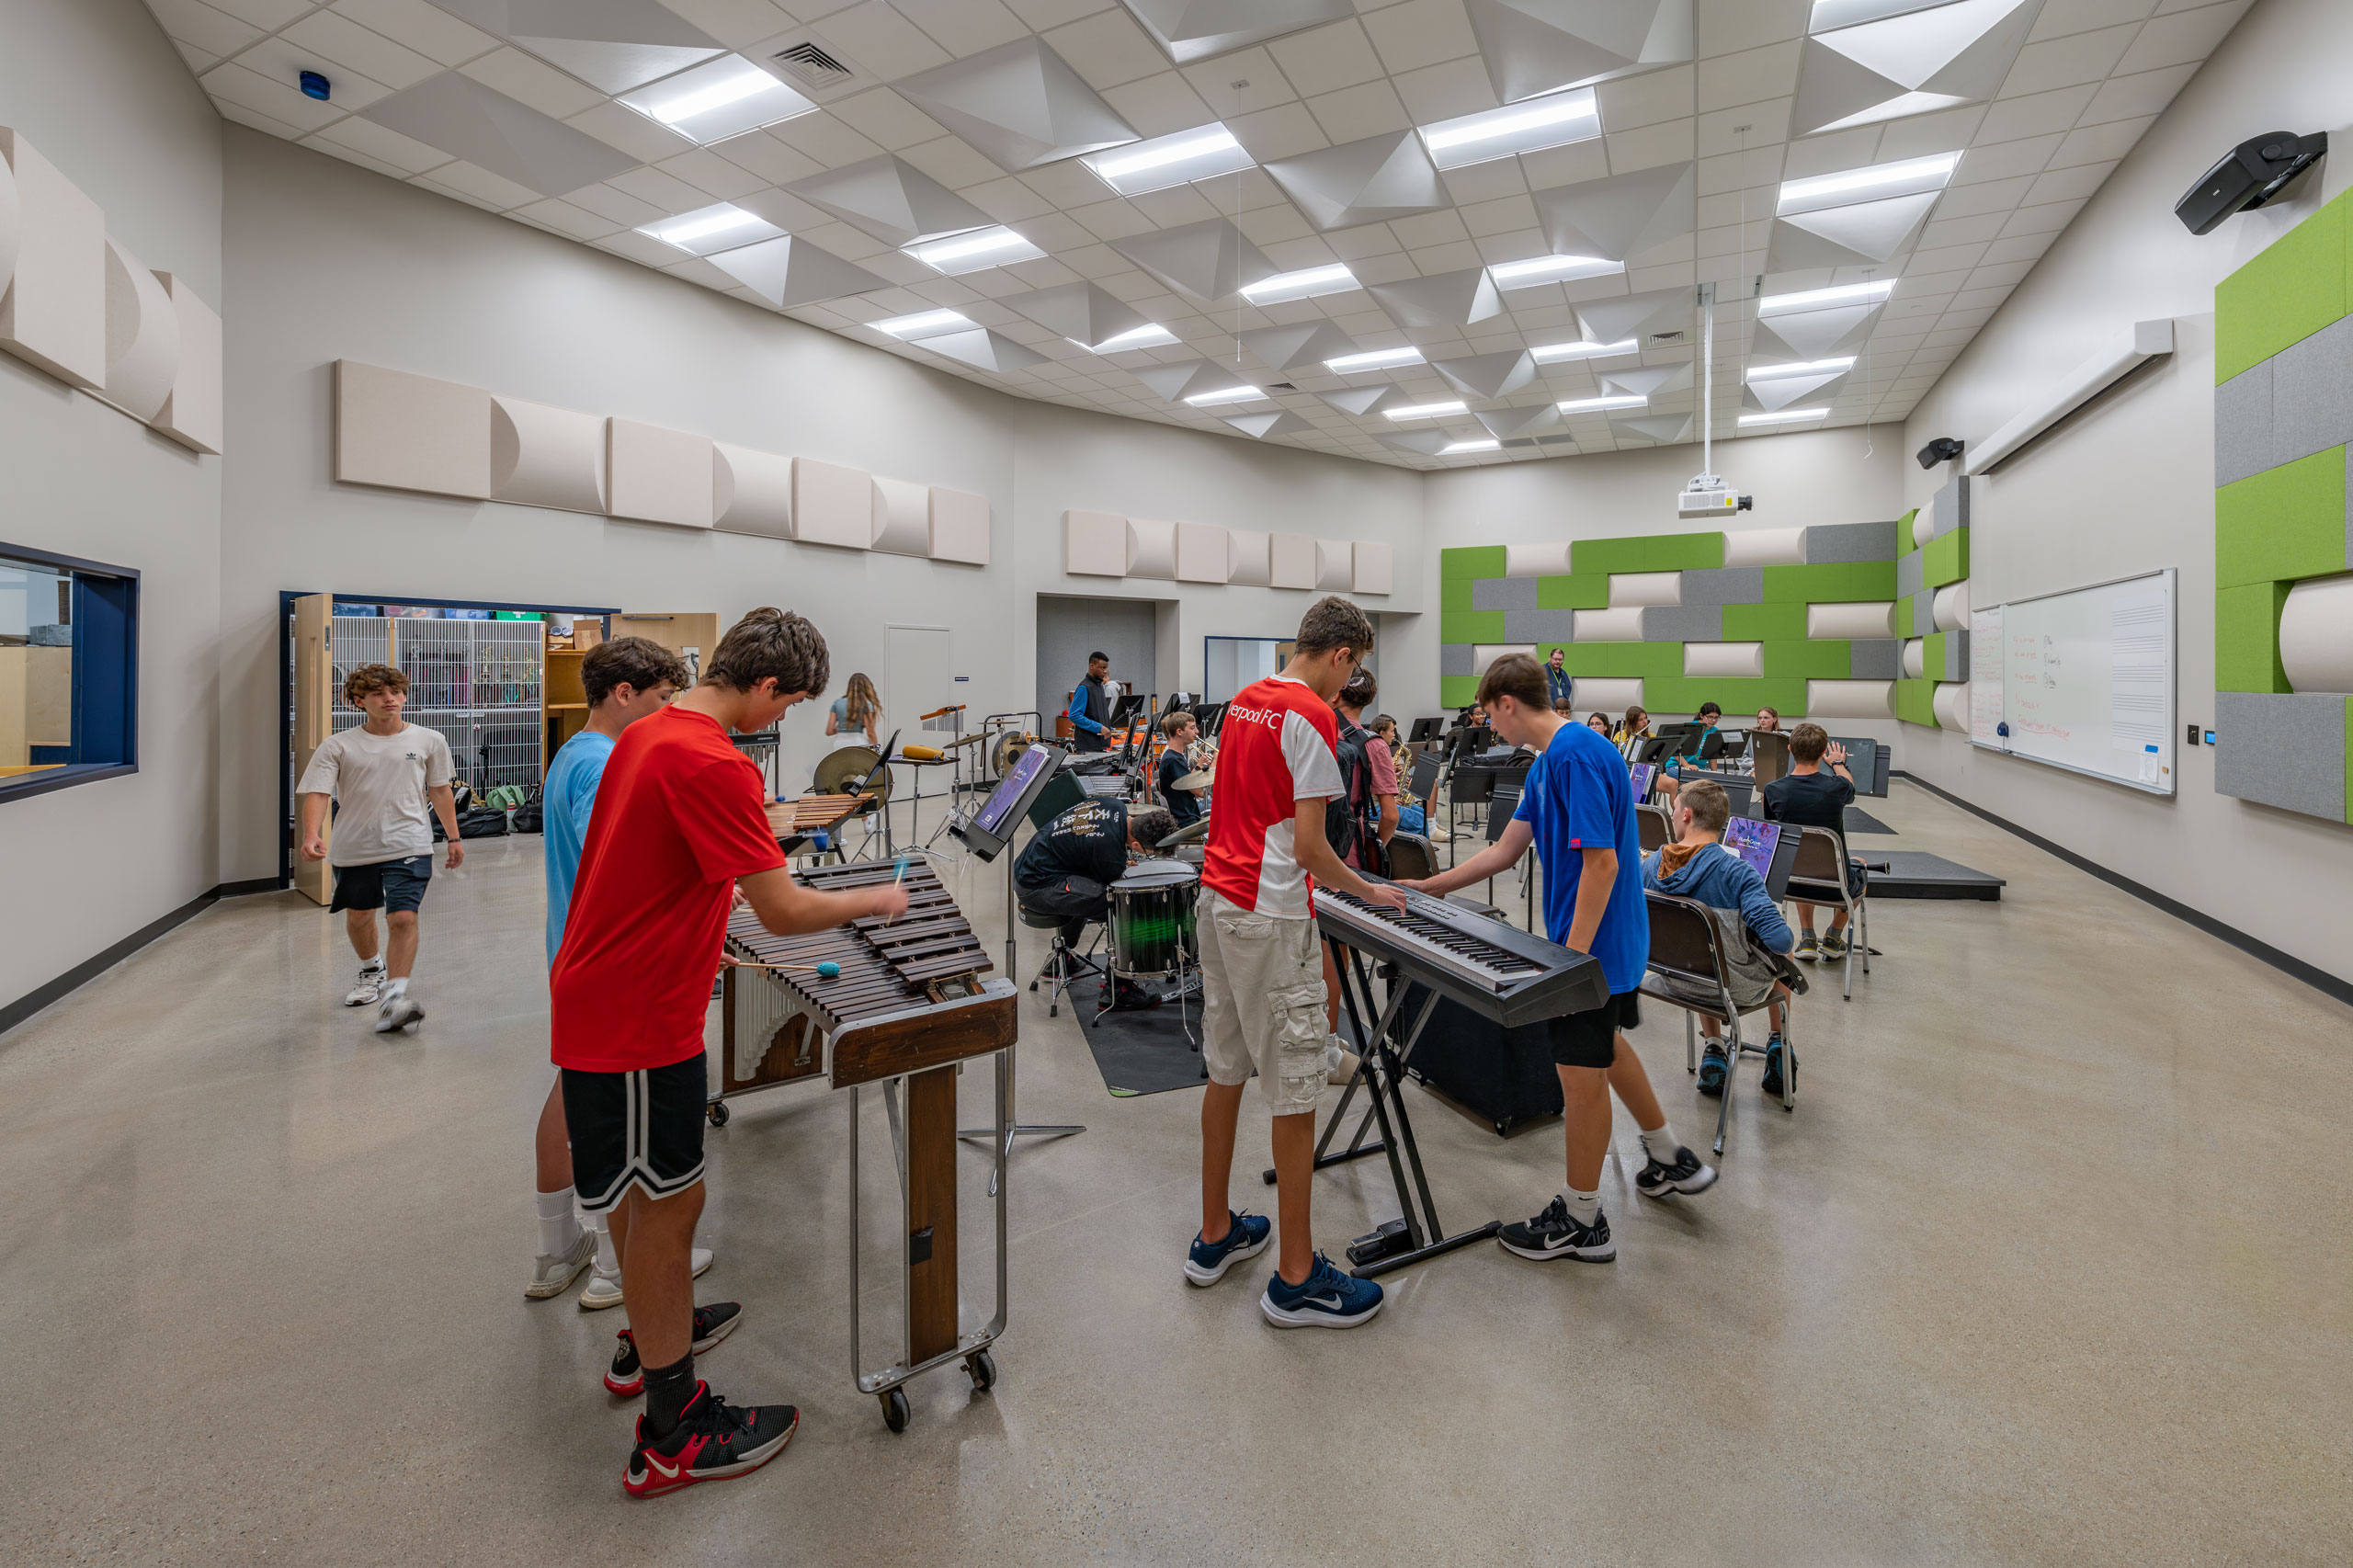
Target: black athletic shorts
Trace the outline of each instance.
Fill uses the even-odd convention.
[[[1639,1026],[1639,991],[1613,994],[1603,1006],[1587,1011],[1553,1017],[1546,1022],[1554,1062],[1557,1065],[1607,1070],[1614,1062],[1617,1033]]]
[[[708,1105],[705,1055],[699,1050],[693,1056],[664,1067],[619,1074],[562,1069],[561,1081],[577,1201],[585,1212],[608,1212],[633,1184],[656,1199],[676,1196],[703,1179],[703,1141]]]
[[[335,882],[331,911],[386,909],[390,912],[417,912],[432,875],[433,855],[429,853],[376,863],[334,868]]]

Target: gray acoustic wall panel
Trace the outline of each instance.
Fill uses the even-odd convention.
[[[2336,821],[2345,820],[2346,701],[2337,695],[2218,692],[2215,700],[2220,749],[2215,760],[2215,789],[2219,793]]]
[[[1970,525],[1969,478],[1964,475],[1956,475],[1938,491],[1932,501],[1932,537],[1938,537]]]
[[[1897,547],[1897,524],[1892,521],[1840,525],[1810,525],[1803,535],[1806,563],[1847,563],[1887,561],[1895,554]]]
[[[1645,642],[1714,642],[1722,640],[1722,607],[1712,604],[1688,604],[1676,607],[1654,607],[1644,610],[1642,622]]]
[[[1506,611],[1538,608],[1539,578],[1534,577],[1505,577],[1473,580],[1473,611]]]
[[[1684,607],[1763,603],[1763,566],[1690,569],[1682,572],[1680,596]]]
[[[1857,679],[1895,679],[1901,677],[1901,641],[1889,639],[1856,640],[1850,642],[1850,677]]]
[[[1971,670],[1968,631],[1944,632],[1941,642],[1945,656],[1942,670],[1931,669],[1927,672],[1930,678],[1943,682],[1965,682],[1970,678]]]
[[[1896,591],[1898,597],[1909,597],[1922,591],[1925,585],[1925,551],[1906,549],[1908,552],[1896,556]],[[1904,541],[1908,548],[1909,540]]]
[[[1936,630],[1933,607],[1934,590],[1924,589],[1913,597],[1913,631],[1915,636],[1924,637],[1933,633]]]
[[[2217,387],[2215,396],[2215,456],[2217,486],[2225,485],[2263,472],[2286,460],[2276,454],[2273,416],[2274,359],[2263,360]]]
[[[1472,644],[1443,643],[1440,650],[1440,676],[1468,677],[1478,674],[1475,665],[1475,650]]]
[[[1572,641],[1574,610],[1566,608],[1531,608],[1506,610],[1506,642],[1512,643],[1535,643],[1565,642]],[[1532,586],[1539,580],[1530,578],[1514,580],[1527,583]]]
[[[2280,351],[2270,360],[2272,378],[2271,419],[2274,464],[2287,463],[2353,440],[2353,316],[2338,321]]]

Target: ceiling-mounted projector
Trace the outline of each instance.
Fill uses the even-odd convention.
[[[2264,134],[2242,142],[2214,166],[2176,204],[2175,212],[2193,234],[2206,234],[2233,214],[2267,205],[2328,150],[2325,131],[2301,137],[2283,131]]]
[[[1753,497],[1735,493],[1721,485],[1703,486],[1695,481],[1693,486],[1678,495],[1677,515],[1683,518],[1729,516],[1752,509]]]

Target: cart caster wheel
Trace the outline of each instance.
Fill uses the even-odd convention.
[[[902,1390],[893,1389],[880,1396],[886,1426],[893,1433],[903,1432],[909,1424],[911,1414],[909,1402]]]
[[[1035,994],[1038,988],[1037,982],[1033,980],[1029,985],[1028,989],[1031,994]]]
[[[1058,1017],[1058,1005],[1050,1004],[1050,1017]]]
[[[985,1392],[993,1388],[997,1379],[996,1368],[989,1352],[983,1349],[968,1358],[966,1361],[966,1369],[972,1381],[975,1392]]]
[[[731,1115],[730,1109],[723,1102],[714,1101],[707,1108],[707,1118],[710,1125],[714,1128],[723,1127],[728,1124]]]

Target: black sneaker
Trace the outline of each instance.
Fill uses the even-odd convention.
[[[624,1476],[625,1490],[631,1498],[647,1498],[708,1481],[732,1479],[752,1472],[780,1452],[797,1430],[798,1412],[791,1404],[733,1407],[700,1381],[676,1430],[660,1443],[648,1441],[645,1416],[638,1417],[635,1445]]]
[[[1515,1255],[1530,1259],[1546,1260],[1566,1257],[1601,1263],[1614,1259],[1615,1248],[1605,1214],[1597,1214],[1593,1226],[1581,1225],[1570,1216],[1564,1198],[1556,1197],[1545,1210],[1528,1221],[1505,1224],[1496,1235],[1500,1245]]]
[[[1718,1174],[1714,1168],[1706,1165],[1688,1147],[1678,1147],[1673,1164],[1663,1163],[1654,1157],[1648,1158],[1644,1168],[1636,1178],[1637,1190],[1645,1195],[1659,1198],[1702,1192],[1714,1184]]]
[[[619,1330],[617,1346],[611,1366],[603,1379],[608,1392],[624,1398],[635,1398],[642,1392],[642,1369],[631,1329]],[[721,1302],[694,1308],[692,1352],[702,1354],[725,1338],[740,1324],[742,1309],[734,1302]]]
[[[1722,1096],[1728,1070],[1728,1061],[1722,1046],[1711,1042],[1704,1048],[1698,1074],[1698,1090],[1701,1095],[1711,1097]]]
[[[1156,1009],[1164,1004],[1162,997],[1139,986],[1122,981],[1115,990],[1111,1007],[1112,1011],[1139,1011]]]
[[[1766,1067],[1759,1085],[1760,1090],[1767,1096],[1778,1098],[1783,1095],[1783,1076],[1784,1046],[1779,1036],[1775,1034],[1768,1042],[1766,1056]],[[1793,1051],[1787,1052],[1787,1062],[1792,1083],[1798,1062]]]

